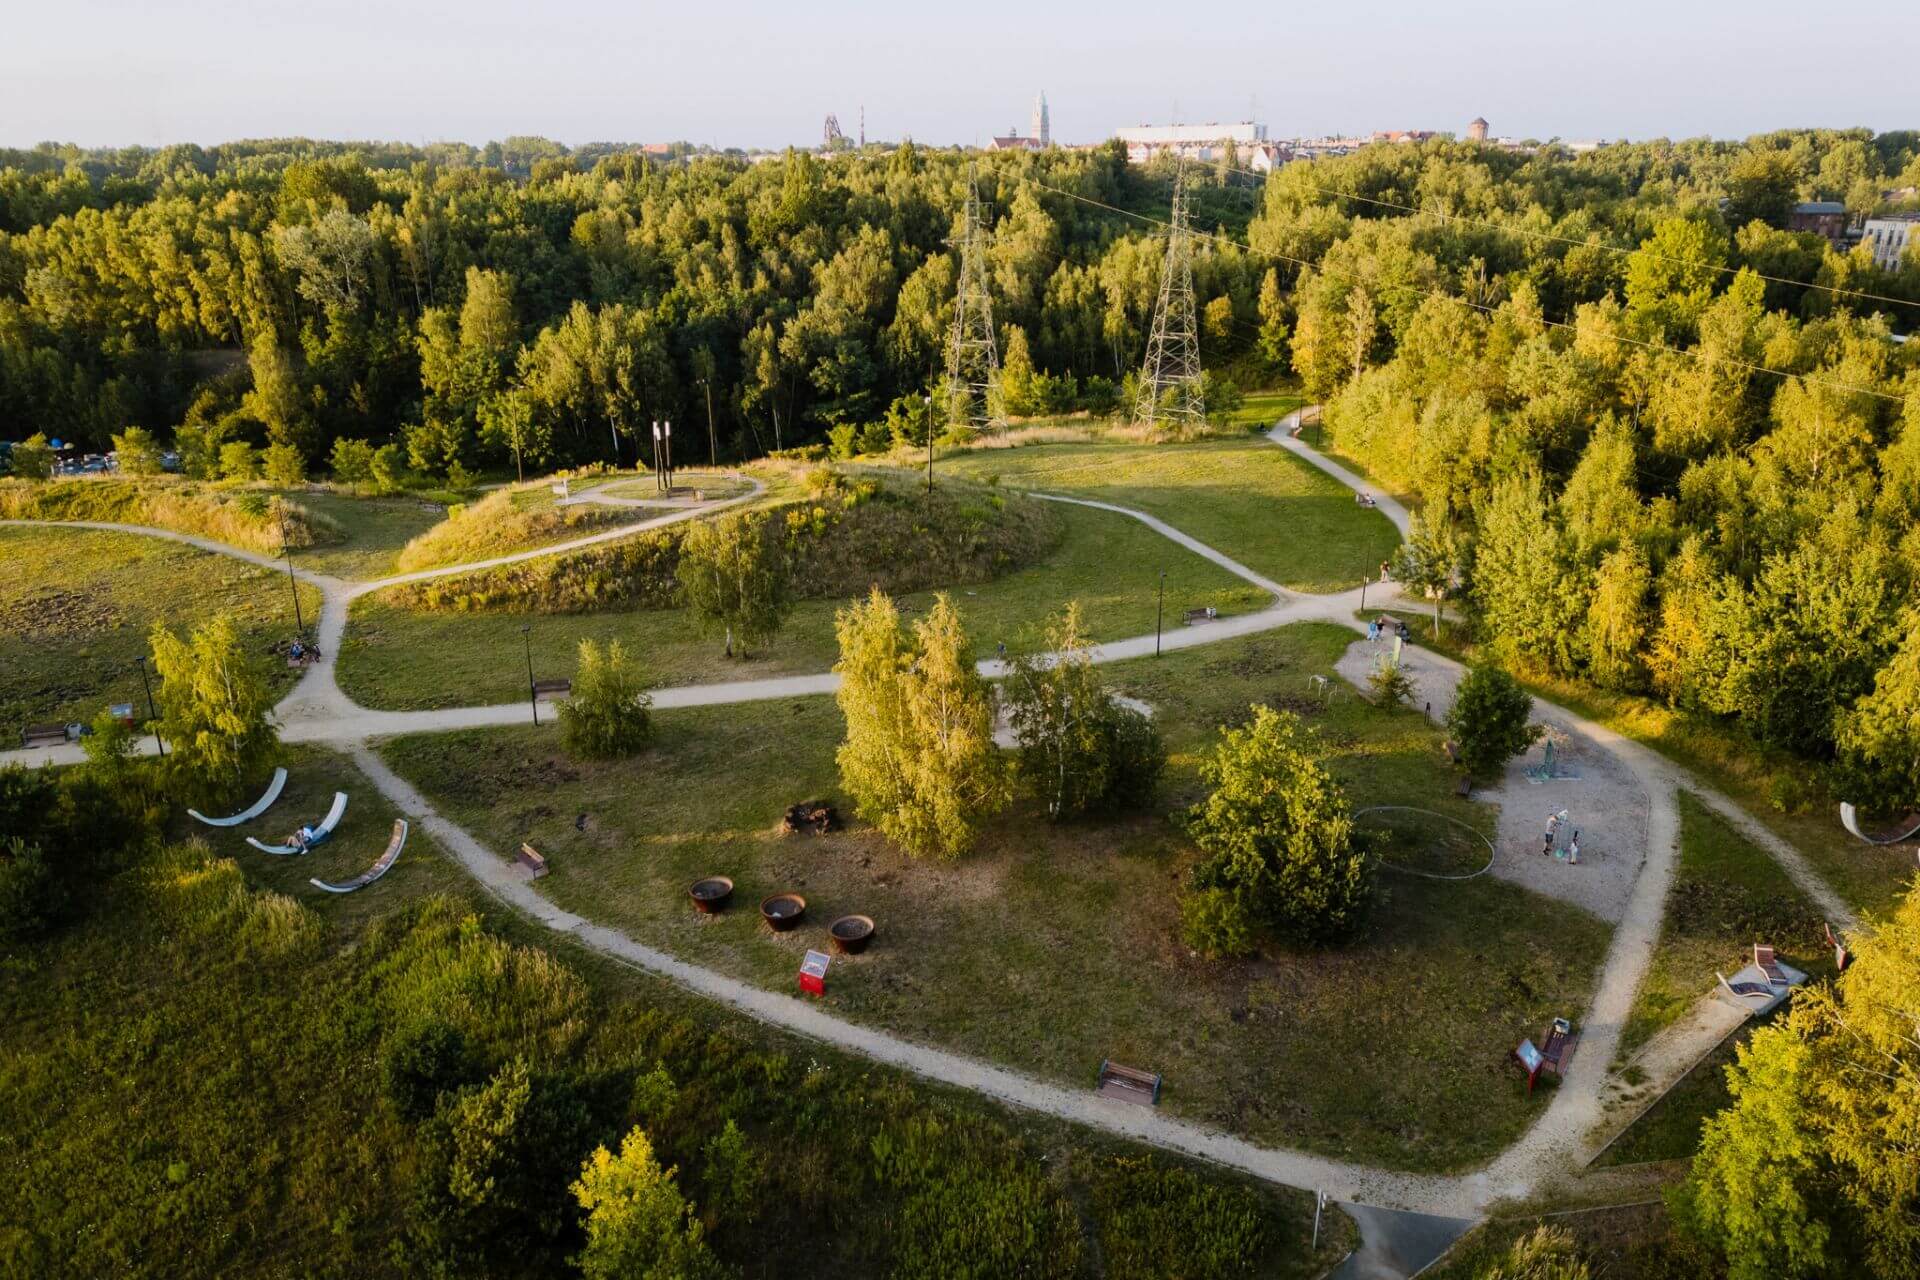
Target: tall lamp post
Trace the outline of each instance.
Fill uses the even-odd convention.
[[[1163,569],[1159,574],[1159,584],[1156,617],[1156,657],[1161,656],[1161,636],[1164,611],[1164,590],[1166,573]]]
[[[279,525],[282,538],[282,551],[286,562],[290,588],[296,615],[296,635],[304,635],[304,624],[295,575],[291,559],[291,551],[286,528],[284,509],[279,513]]]
[[[164,758],[166,753],[163,741],[158,731],[158,718],[152,694],[146,666],[147,659],[146,655],[138,655],[135,660],[141,676],[143,687],[149,708],[149,726],[154,736],[159,755]]]
[[[709,423],[710,447],[710,469],[717,470],[717,437],[715,429],[711,398],[710,380],[704,377],[699,380],[703,386]]]
[[[529,683],[529,701],[534,725],[538,726],[537,690],[534,677],[530,651],[530,625],[524,625],[520,628],[523,638],[523,646],[525,653],[527,674]]]
[[[931,394],[922,397],[926,413],[927,453],[927,487],[930,495],[933,491],[934,486],[933,475],[934,451],[934,423],[931,405]]]

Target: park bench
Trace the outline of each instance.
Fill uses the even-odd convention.
[[[1753,965],[1765,975],[1771,985],[1779,987],[1790,986],[1790,980],[1777,961],[1773,946],[1755,943],[1753,947]]]
[[[528,843],[523,842],[516,856],[516,861],[528,870],[532,879],[538,879],[548,874],[549,867],[546,859]]]
[[[1836,971],[1845,971],[1851,957],[1848,949],[1844,942],[1834,932],[1829,922],[1823,922],[1823,927],[1828,945],[1834,950]]]
[[[533,685],[533,693],[536,700],[557,700],[570,696],[571,686],[571,679],[549,679],[547,680],[536,680]]]
[[[1142,1105],[1157,1105],[1162,1081],[1161,1075],[1119,1065],[1109,1059],[1102,1062],[1097,1081],[1096,1091],[1101,1096]]]
[[[1564,1018],[1555,1018],[1544,1038],[1543,1045],[1537,1048],[1530,1039],[1523,1039],[1512,1055],[1527,1074],[1529,1094],[1539,1074],[1543,1071],[1549,1071],[1557,1077],[1562,1075],[1566,1064],[1570,1059],[1576,1039],[1572,1034],[1570,1022]]]
[[[1189,626],[1212,621],[1218,617],[1215,607],[1206,606],[1186,610],[1184,617],[1185,624]]]
[[[324,891],[339,894],[354,892],[377,880],[387,872],[396,861],[406,841],[409,829],[408,823],[402,819],[395,819],[388,846],[369,869],[344,882],[329,882],[314,878],[310,879],[310,884]]]
[[[27,726],[22,733],[22,746],[26,748],[63,744],[69,740],[69,730],[67,724],[51,722]]]

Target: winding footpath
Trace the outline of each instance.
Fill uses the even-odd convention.
[[[431,834],[480,884],[503,903],[582,944],[765,1022],[908,1071],[1020,1107],[1229,1166],[1266,1180],[1327,1192],[1334,1200],[1461,1219],[1477,1218],[1494,1202],[1528,1196],[1574,1175],[1606,1118],[1610,1068],[1631,1003],[1651,960],[1678,855],[1677,789],[1689,789],[1774,857],[1837,927],[1852,924],[1852,912],[1795,850],[1731,801],[1664,758],[1602,726],[1549,707],[1630,770],[1650,798],[1645,859],[1607,950],[1591,1005],[1580,1022],[1582,1042],[1559,1089],[1524,1136],[1484,1167],[1461,1175],[1416,1175],[1249,1143],[1230,1134],[1147,1108],[1105,1102],[1086,1089],[1072,1089],[845,1020],[815,1004],[689,963],[557,906],[534,889],[505,857],[435,811],[425,796],[383,762],[372,741],[392,735],[525,723],[525,703],[397,713],[361,708],[340,690],[333,669],[353,599],[383,588],[554,555],[625,537],[752,500],[764,489],[755,490],[536,550],[356,583],[296,568],[294,574],[323,593],[318,642],[327,658],[310,669],[277,709],[285,741],[324,743],[345,750],[382,795]],[[1274,603],[1262,610],[1164,634],[1162,648],[1189,648],[1308,621],[1331,622],[1361,631],[1359,590],[1321,596],[1294,593],[1157,518],[1113,504],[1041,493],[1042,498],[1124,514],[1273,595]],[[672,708],[833,693],[839,678],[827,673],[655,690],[654,706]],[[278,570],[283,562],[197,537],[153,528],[92,522],[5,521],[111,530],[166,538]],[[1370,491],[1366,482],[1292,437],[1298,413],[1277,426],[1268,438],[1358,492]],[[1157,638],[1147,635],[1098,646],[1097,662],[1151,655]],[[0,762],[72,762],[82,758],[77,746],[0,753]],[[1409,514],[1389,497],[1375,494],[1376,508],[1406,534]],[[989,679],[1003,674],[1003,663],[986,661],[979,668]],[[1459,664],[1429,652],[1430,661],[1459,673]]]

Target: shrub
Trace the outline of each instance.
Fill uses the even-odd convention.
[[[1314,739],[1294,714],[1256,705],[1249,725],[1223,730],[1220,744],[1200,770],[1213,791],[1189,813],[1188,830],[1206,856],[1193,870],[1193,890],[1224,890],[1234,895],[1249,918],[1268,928],[1317,944],[1351,935],[1362,921],[1372,896],[1372,878],[1365,854],[1354,842],[1352,821],[1344,794],[1319,762]]]
[[[35,433],[22,441],[15,443],[9,453],[11,474],[19,479],[29,481],[44,481],[51,477],[55,458],[47,437],[44,433]]]
[[[854,423],[841,423],[830,427],[828,431],[828,453],[830,457],[839,460],[851,459],[858,451],[856,437],[858,429]]]
[[[123,433],[111,436],[117,468],[122,475],[137,476],[160,474],[163,469],[162,452],[152,433],[138,426],[128,426]]]
[[[578,664],[569,698],[559,708],[563,744],[568,753],[578,758],[609,759],[631,755],[643,748],[649,736],[651,696],[619,639],[609,641],[604,651],[590,639],[581,640]]]
[[[49,927],[58,915],[64,899],[63,887],[41,847],[18,836],[0,837],[0,942],[9,943],[38,933]]]
[[[1380,660],[1368,675],[1368,683],[1374,694],[1376,705],[1387,710],[1395,710],[1407,704],[1411,699],[1415,690],[1413,682],[1400,664],[1387,657]]]
[[[345,484],[363,484],[371,481],[374,449],[368,441],[343,438],[334,441],[330,457],[330,466],[336,481]]]
[[[661,1169],[646,1132],[636,1126],[624,1138],[617,1158],[602,1145],[588,1159],[570,1190],[586,1213],[587,1244],[575,1260],[586,1280],[724,1280],[727,1274],[705,1245],[703,1228],[674,1182],[675,1169]]]
[[[1511,675],[1495,666],[1474,667],[1459,685],[1445,720],[1462,766],[1472,777],[1486,779],[1497,775],[1509,759],[1522,753],[1544,732],[1540,726],[1529,724],[1533,700]]]
[[[233,483],[247,483],[259,478],[259,457],[254,447],[243,441],[231,441],[221,445],[219,453],[219,472],[221,480]]]
[[[1492,1267],[1479,1273],[1475,1280],[1589,1280],[1591,1272],[1581,1255],[1574,1237],[1562,1227],[1540,1226],[1528,1235],[1516,1240]]]
[[[1239,895],[1223,888],[1194,889],[1183,896],[1180,905],[1182,937],[1188,947],[1205,955],[1217,957],[1239,957],[1252,954],[1255,948],[1253,923]]]
[[[400,445],[393,443],[387,443],[374,450],[369,460],[369,474],[373,486],[378,493],[387,494],[398,492],[404,485],[404,459]]]
[[[306,461],[298,448],[281,442],[268,445],[263,454],[263,474],[268,481],[281,487],[292,488],[304,484],[306,479]]]
[[[432,1116],[442,1095],[454,1092],[474,1081],[480,1070],[462,1031],[437,1017],[405,1029],[391,1039],[384,1048],[381,1061],[382,1077],[386,1094],[401,1118],[416,1122]]]

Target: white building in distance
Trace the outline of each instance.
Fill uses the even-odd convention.
[[[1223,154],[1229,141],[1233,144],[1237,153],[1244,158],[1267,139],[1267,126],[1251,121],[1224,124],[1213,122],[1202,124],[1157,126],[1146,125],[1116,130],[1115,135],[1126,145],[1129,163],[1143,164],[1164,153],[1178,154],[1192,160],[1212,160]]]
[[[1861,240],[1870,250],[1876,265],[1887,270],[1898,270],[1909,244],[1917,242],[1912,234],[1916,227],[1920,227],[1920,214],[1902,214],[1868,218],[1863,225]]]

